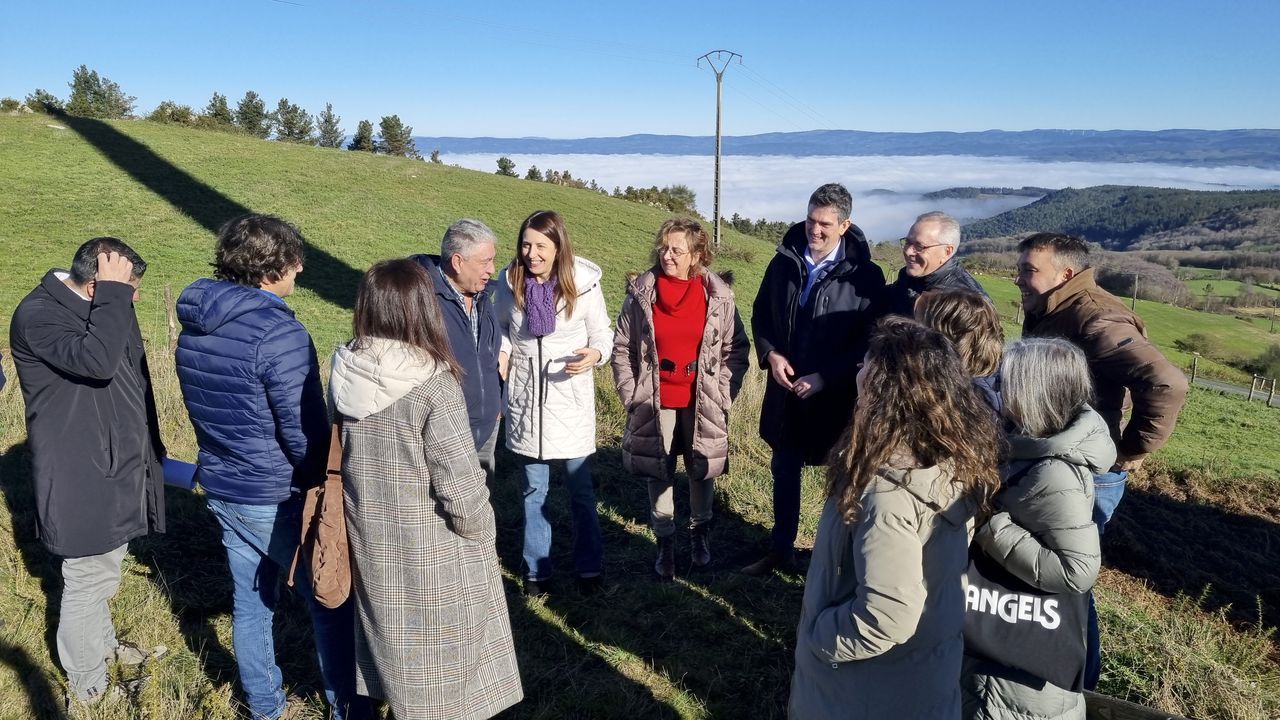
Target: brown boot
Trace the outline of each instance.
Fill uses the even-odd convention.
[[[711,562],[711,555],[709,547],[709,526],[704,524],[690,529],[690,549],[692,565],[696,568],[706,568]]]
[[[658,537],[657,542],[658,551],[654,566],[654,570],[660,580],[667,581],[673,580],[675,572],[674,541],[674,536]]]

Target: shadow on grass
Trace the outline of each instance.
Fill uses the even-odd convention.
[[[0,487],[12,521],[14,540],[26,572],[38,581],[46,600],[44,618],[44,642],[49,657],[57,661],[56,630],[62,590],[59,559],[47,552],[38,539],[34,498],[31,480],[31,457],[28,443],[23,442],[10,447],[0,458]],[[58,714],[45,717],[62,717],[61,706],[49,677],[22,647],[6,645],[0,646],[0,660],[11,666],[26,678],[33,709],[40,713],[41,708],[54,708]]]
[[[58,119],[95,147],[110,161],[138,182],[213,233],[227,220],[253,211],[168,161],[143,144],[101,120],[57,114]],[[362,274],[334,256],[312,245],[307,245],[306,272],[298,275],[298,284],[331,303],[352,310],[358,284]]]
[[[1219,506],[1171,496],[1153,488],[1129,488],[1103,538],[1104,564],[1146,581],[1161,594],[1172,597],[1180,593],[1197,598],[1208,587],[1203,599],[1207,608],[1230,606],[1229,617],[1240,624],[1280,629],[1280,524],[1257,516],[1236,513]],[[1280,645],[1280,634],[1272,639]]]
[[[39,720],[65,720],[67,716],[64,707],[61,690],[54,687],[44,669],[34,661],[30,654],[23,648],[0,641],[0,662],[10,667],[24,682],[31,709]]]
[[[527,700],[504,717],[677,717],[690,713],[716,717],[784,717],[803,580],[798,577],[749,578],[735,572],[740,558],[752,556],[767,538],[767,531],[717,505],[712,541],[713,567],[693,572],[687,554],[687,532],[679,531],[677,582],[657,583],[651,569],[657,548],[648,529],[649,503],[646,483],[624,472],[618,447],[601,447],[591,460],[597,488],[605,550],[606,590],[601,596],[583,597],[573,589],[571,567],[572,525],[559,465],[554,463],[549,509],[554,530],[553,553],[559,573],[553,594],[545,600],[527,601],[512,582],[509,598]],[[513,456],[500,449],[498,489],[493,500],[500,527],[498,550],[513,575],[520,576],[522,512],[519,471]],[[677,483],[677,519],[688,518],[687,485],[682,474]],[[533,611],[540,602],[571,632],[553,628]],[[552,680],[572,676],[572,688]]]

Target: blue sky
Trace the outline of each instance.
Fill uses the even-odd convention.
[[[340,3],[323,0],[226,0],[222,2],[93,2],[12,2],[0,27],[0,96],[23,97],[38,86],[65,97],[73,68],[85,63],[136,95],[139,114],[169,98],[201,109],[215,90],[235,101],[251,88],[273,104],[283,96],[315,113],[331,101],[349,133],[358,120],[396,113],[420,135],[580,137],[637,133],[711,134],[714,130],[714,75],[694,60],[709,50],[726,48],[743,55],[725,74],[725,134],[746,134],[826,128],[899,131],[1059,128],[1124,129],[1278,127],[1279,123],[1280,1],[1086,0],[1050,3],[842,1],[825,3],[727,2],[418,3],[381,1]]]

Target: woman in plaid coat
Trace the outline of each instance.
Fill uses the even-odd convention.
[[[426,270],[410,259],[376,263],[363,278],[355,306],[354,339],[333,357],[330,392],[336,416],[342,423],[345,504],[353,563],[353,594],[358,620],[356,627],[357,686],[360,693],[386,701],[398,720],[427,718],[486,719],[523,699],[495,546],[495,524],[483,473],[478,463],[458,375]]]

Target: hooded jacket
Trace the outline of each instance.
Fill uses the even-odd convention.
[[[842,238],[844,257],[811,290],[808,303],[802,307],[799,302],[808,270],[804,258],[807,242],[804,223],[796,223],[786,234],[766,270],[753,306],[752,328],[758,362],[768,375],[760,422],[760,436],[772,447],[783,445],[801,449],[808,464],[823,464],[832,445],[847,426],[856,396],[856,367],[865,354],[871,328],[880,315],[876,301],[882,296],[885,281],[881,269],[872,262],[868,245],[862,231],[853,224]],[[775,350],[788,359],[798,377],[815,372],[822,374],[824,389],[804,400],[774,382],[766,356]]]
[[[1013,575],[1039,589],[1054,592],[1088,593],[1097,578],[1101,560],[1098,530],[1093,521],[1093,476],[1106,471],[1115,462],[1116,452],[1104,419],[1088,407],[1061,432],[1049,438],[1034,438],[1019,434],[1009,436],[1009,460],[1004,477],[1024,473],[1018,484],[1006,486],[995,496],[995,515],[974,535],[977,545]],[[1038,718],[1085,718],[1084,694],[1064,689],[994,663],[966,656],[963,680],[965,718],[1024,720]]]
[[[964,575],[975,507],[972,501],[958,492],[947,469],[935,467],[911,469],[881,468],[865,490],[856,522],[845,524],[834,498],[829,498],[823,509],[804,589],[788,716],[805,720],[828,718],[956,718],[960,709],[959,676],[963,651]]]
[[[1170,438],[1189,389],[1188,379],[1146,337],[1145,324],[1130,309],[1096,284],[1094,269],[1088,268],[1047,294],[1043,311],[1027,315],[1023,327],[1023,336],[1061,337],[1080,347],[1086,356],[1094,379],[1097,411],[1105,420],[1120,455],[1127,458],[1140,458],[1160,448]],[[1132,415],[1122,431],[1121,422],[1128,399],[1132,402]]]
[[[176,306],[182,328],[176,353],[177,375],[199,447],[197,478],[209,496],[228,502],[258,505],[282,503],[295,491],[315,485],[323,478],[330,437],[315,349],[309,334],[281,298],[262,290],[219,280],[199,279],[183,291]]]
[[[478,449],[492,436],[502,408],[501,381],[498,370],[500,341],[493,301],[493,283],[473,296],[473,307],[479,318],[479,339],[472,332],[472,326],[465,309],[440,269],[440,256],[422,254],[411,257],[425,268],[432,279],[437,299],[449,338],[451,352],[465,372],[462,382],[473,438]]]
[[[133,287],[121,282],[98,282],[92,300],[82,298],[50,270],[38,286],[17,305],[10,328],[10,346],[23,396],[32,466],[37,532],[48,552],[65,558],[104,554],[149,531],[164,532],[165,512],[161,459],[165,456],[144,348],[132,303]]]
[[[947,289],[965,289],[977,292],[985,297],[989,297],[985,290],[965,269],[961,264],[958,257],[953,256],[931,273],[920,277],[907,275],[905,269],[900,269],[896,280],[885,288],[885,312],[913,318],[915,301],[924,292]]]
[[[357,691],[386,701],[397,718],[455,719],[488,718],[522,699],[522,692],[495,547],[495,522],[483,471],[478,463],[461,386],[452,373],[399,342],[372,338],[362,348],[340,347],[333,359],[329,390],[336,417],[342,417],[344,500],[354,573]]]
[[[614,346],[601,283],[602,272],[596,264],[577,256],[575,260],[574,278],[578,296],[573,316],[566,318],[562,301],[557,308],[555,332],[540,339],[527,333],[524,313],[515,305],[515,295],[504,269],[497,283],[496,307],[503,351],[508,353],[509,367],[506,389],[506,445],[512,451],[526,457],[542,460],[579,458],[593,454],[596,448],[594,372],[571,375],[564,370],[578,349],[590,346],[601,353],[598,365],[608,363]]]
[[[631,280],[618,319],[611,364],[618,393],[627,416],[622,445],[624,467],[630,472],[652,478],[663,478],[667,472],[666,453],[659,422],[660,402],[659,365],[655,339],[653,313],[659,269],[652,269]],[[691,477],[711,480],[727,471],[729,443],[729,411],[749,364],[749,344],[744,327],[736,308],[732,289],[720,275],[703,270],[707,299],[707,311],[697,358],[698,367],[694,391],[696,418],[694,426],[692,451],[694,466],[686,469]]]

